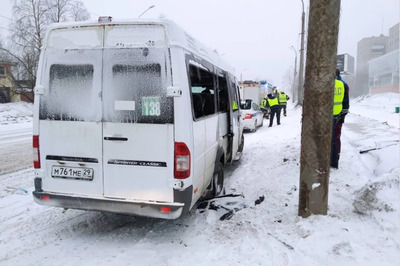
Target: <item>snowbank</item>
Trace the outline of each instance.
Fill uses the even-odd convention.
[[[33,113],[33,104],[24,102],[14,102],[12,103],[6,103],[0,104],[0,126],[2,126],[19,123],[28,123],[32,121]]]
[[[399,128],[399,114],[395,112],[396,107],[400,107],[400,99],[398,93],[382,93],[380,94],[370,94],[358,97],[351,101],[350,112],[354,114],[373,119],[378,121],[385,122],[392,126]]]

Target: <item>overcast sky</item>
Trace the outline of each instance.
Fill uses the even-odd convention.
[[[299,56],[300,42],[302,4],[301,0],[138,0],[82,0],[94,20],[99,15],[109,15],[116,19],[131,18],[136,18],[150,6],[155,4],[155,7],[147,11],[141,18],[156,18],[163,16],[174,21],[206,45],[218,51],[229,62],[235,67],[238,78],[249,79],[268,79],[275,85],[279,86],[283,83],[286,72],[293,71],[295,52],[288,47],[294,46]],[[347,53],[356,57],[357,42],[366,37],[377,36],[381,34],[388,35],[389,29],[399,21],[399,0],[341,0],[341,13],[338,54]],[[7,28],[10,21],[13,0],[2,0],[2,6],[0,13],[0,27]],[[306,19],[308,19],[309,0],[304,0]],[[4,39],[8,31],[1,29],[0,33]]]

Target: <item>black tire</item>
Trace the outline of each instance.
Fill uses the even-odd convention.
[[[254,127],[253,133],[254,132],[256,132],[258,128],[257,124],[257,120],[255,120]]]
[[[221,162],[217,162],[215,168],[215,172],[214,170],[213,176],[209,185],[207,188],[207,190],[206,194],[204,198],[206,199],[210,199],[224,194],[224,173],[223,166]]]
[[[212,181],[214,184],[213,188],[213,192],[214,196],[219,196],[223,194],[224,190],[224,173],[223,164],[220,162],[218,162],[216,166],[216,169],[213,175],[213,179]]]
[[[242,152],[244,148],[244,136],[242,132],[241,142],[238,148],[238,152]]]

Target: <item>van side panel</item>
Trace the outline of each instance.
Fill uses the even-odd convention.
[[[190,204],[191,209],[201,196],[204,179],[204,175],[203,171],[205,163],[205,156],[200,152],[204,150],[205,142],[205,132],[199,129],[204,127],[197,123],[202,123],[199,121],[194,123],[192,113],[191,92],[190,94],[188,75],[185,60],[185,50],[178,46],[172,46],[170,49],[171,60],[172,82],[173,86],[179,88],[182,94],[178,97],[174,97],[174,114],[175,128],[174,130],[175,142],[182,142],[186,144],[190,150],[191,154],[191,175],[187,178],[183,180],[183,188],[175,190],[175,201],[182,202],[179,200],[184,200]],[[176,196],[180,193],[184,193],[186,197]],[[197,136],[192,132],[197,132]],[[192,192],[189,195],[188,191]]]
[[[205,185],[204,184],[205,174],[204,170],[206,166],[206,153],[205,155],[206,147],[206,138],[205,125],[206,121],[202,120],[193,123],[193,143],[196,143],[193,146],[193,153],[192,157],[193,165],[193,184],[194,190],[198,190],[202,191]]]
[[[207,187],[211,180],[214,171],[214,167],[216,159],[217,152],[219,141],[219,130],[218,115],[213,115],[205,119],[205,127],[203,130],[205,131],[206,141],[205,151],[206,157],[206,163],[204,171],[205,172],[204,181],[204,189]]]

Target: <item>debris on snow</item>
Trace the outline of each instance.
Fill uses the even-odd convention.
[[[375,182],[371,184],[368,184],[364,186],[359,190],[355,192],[357,197],[354,200],[353,204],[356,213],[361,214],[366,214],[374,210],[390,212],[394,211],[393,207],[388,203],[383,202],[377,195],[379,191],[383,189],[384,187],[389,185],[388,182],[385,182]]]

